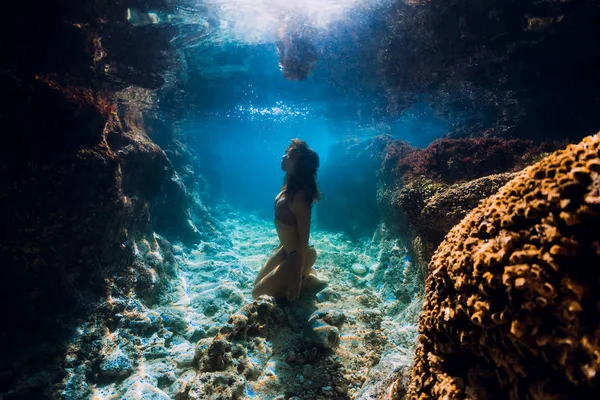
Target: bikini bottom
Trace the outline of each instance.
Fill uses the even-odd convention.
[[[297,250],[294,250],[288,253],[286,253],[286,256],[289,256],[297,252]],[[314,248],[314,245],[313,245],[309,243],[309,247],[308,245],[309,248]]]

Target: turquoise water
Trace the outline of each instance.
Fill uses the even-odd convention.
[[[351,139],[363,140],[382,134],[406,141],[416,147],[425,147],[431,142],[447,133],[450,123],[438,117],[427,103],[419,102],[395,116],[383,112],[385,100],[382,85],[364,89],[361,81],[350,81],[347,85],[335,79],[337,65],[318,63],[313,75],[302,81],[293,81],[284,78],[278,65],[277,49],[274,44],[248,45],[237,43],[224,43],[219,50],[219,59],[224,60],[222,65],[212,65],[220,74],[202,76],[202,66],[192,66],[186,91],[197,109],[184,129],[188,143],[204,160],[212,185],[226,197],[228,201],[241,209],[269,213],[273,195],[281,186],[280,158],[292,138],[304,139],[319,155],[322,167],[328,168],[332,144]],[[202,52],[194,50],[190,59],[202,59]],[[228,67],[229,63],[244,64],[239,69]],[[359,65],[353,71],[340,71],[346,75],[358,71]]]
[[[192,110],[178,125],[183,133],[181,139],[197,160],[202,181],[199,201],[207,207],[215,232],[203,232],[199,243],[173,245],[174,269],[161,300],[152,307],[130,297],[131,309],[127,316],[131,323],[103,336],[101,344],[105,362],[98,367],[106,382],[88,383],[94,398],[170,398],[188,389],[188,398],[208,399],[219,398],[275,399],[279,396],[309,398],[367,398],[383,392],[393,377],[393,371],[409,364],[416,333],[416,314],[423,296],[418,285],[407,282],[416,272],[405,247],[378,220],[375,181],[383,147],[365,152],[361,150],[376,136],[405,140],[417,147],[424,147],[447,131],[449,124],[438,118],[426,103],[419,102],[393,117],[386,112],[383,85],[376,82],[365,85],[369,72],[348,64],[350,59],[321,58],[308,78],[298,81],[285,78],[278,64],[278,50],[267,24],[257,37],[244,36],[249,21],[242,20],[229,32],[222,19],[218,28],[197,45],[186,44],[185,98]],[[279,242],[273,223],[273,202],[282,185],[281,157],[293,137],[305,140],[319,155],[321,166],[317,179],[324,198],[313,210],[311,241],[317,252],[316,270],[320,278],[329,281],[326,288],[316,293],[305,293],[294,304],[279,304],[286,320],[277,327],[269,325],[270,333],[230,342],[243,355],[222,369],[216,360],[218,372],[202,373],[202,358],[231,319],[252,302],[251,282]],[[352,31],[359,36],[367,21],[353,21],[340,10],[336,20],[320,26],[314,40],[320,52],[335,51],[336,45],[349,46],[342,33]],[[138,258],[160,262],[169,258],[168,250],[158,240],[135,243]],[[79,382],[86,379],[74,368],[65,380],[65,395],[75,397]],[[406,298],[397,297],[397,283],[406,281],[410,288]],[[73,353],[92,328],[81,326],[81,336],[72,341]],[[374,10],[362,9],[353,12],[368,19]],[[309,3],[325,12],[329,3]],[[127,337],[135,338],[137,351],[132,348]],[[343,185],[359,193],[343,192]],[[355,217],[372,215],[368,221]]]
[[[159,344],[168,347],[168,356],[154,361],[146,357],[145,370],[165,369],[165,360],[190,357],[195,348],[208,347],[221,327],[251,299],[251,282],[279,242],[273,223],[273,201],[284,180],[279,161],[291,139],[300,138],[319,154],[321,166],[317,179],[324,198],[313,210],[311,241],[318,254],[315,268],[319,276],[329,282],[327,288],[315,294],[305,293],[295,304],[281,305],[288,321],[265,338],[238,342],[246,349],[245,369],[253,372],[242,380],[243,398],[270,399],[298,396],[302,398],[365,398],[381,395],[393,376],[393,371],[409,364],[416,334],[416,316],[423,296],[418,285],[408,281],[417,273],[405,247],[379,221],[375,183],[383,147],[371,154],[362,150],[376,135],[405,141],[416,147],[424,147],[447,132],[451,122],[442,120],[426,102],[418,101],[396,114],[389,112],[384,83],[377,80],[375,66],[363,60],[372,55],[360,48],[361,40],[368,37],[371,25],[379,23],[385,2],[359,6],[359,2],[299,2],[313,14],[297,21],[313,25],[311,40],[321,55],[313,71],[303,80],[286,79],[280,65],[276,37],[284,22],[273,17],[274,2],[220,2],[220,24],[202,43],[184,48],[187,63],[185,93],[194,110],[181,125],[185,142],[198,158],[219,236],[209,237],[191,248],[179,248],[176,253],[178,272],[166,304],[155,311],[164,314],[175,310],[187,327],[174,348],[159,338],[146,344],[146,348]],[[143,378],[139,374],[126,383],[94,388],[100,397],[119,396],[128,385]],[[174,384],[160,386],[160,396],[172,396],[188,378],[178,368]],[[318,313],[333,313],[344,322],[336,327],[318,318]],[[204,386],[190,389],[200,398],[210,398],[211,376]],[[410,289],[402,300],[397,294],[398,282],[405,282]],[[345,50],[344,58],[335,57],[336,51]],[[226,394],[238,386],[230,381]],[[155,371],[147,374],[157,380]]]

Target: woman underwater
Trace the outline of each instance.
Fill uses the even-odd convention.
[[[319,167],[319,158],[316,152],[308,147],[307,143],[299,139],[293,139],[282,158],[281,168],[286,173],[282,189],[275,199],[275,224],[280,244],[263,266],[255,280],[252,294],[254,298],[264,294],[293,301],[299,297],[301,289],[310,290],[319,290],[325,286],[326,282],[318,278],[313,267],[316,260],[316,252],[313,246],[309,246],[311,211],[311,205],[319,199],[319,195],[316,184],[316,174]]]

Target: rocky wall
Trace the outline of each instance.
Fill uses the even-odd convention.
[[[441,139],[432,142],[426,149],[414,148],[407,143],[382,134],[371,139],[344,141],[332,147],[327,163],[319,175],[319,185],[325,197],[317,204],[318,228],[345,233],[355,238],[373,235],[382,220],[391,231],[411,248],[416,261],[424,267],[446,233],[483,199],[489,197],[513,177],[515,172],[558,147],[561,143],[553,141],[538,143],[529,140],[490,138]]]
[[[596,72],[598,65],[600,6],[597,2],[584,0],[510,1],[488,0],[479,1],[461,0],[399,0],[394,2],[379,30],[378,62],[390,102],[388,112],[400,112],[425,95],[440,115],[452,122],[454,136],[475,136],[484,133],[492,135],[509,135],[538,139],[569,137],[576,141],[600,125],[597,112],[599,83]]]
[[[4,228],[0,235],[0,300],[8,323],[1,326],[0,391],[4,398],[55,397],[53,384],[61,380],[65,371],[60,367],[67,340],[75,333],[75,326],[85,320],[96,326],[89,334],[89,342],[81,343],[81,358],[96,336],[112,325],[117,326],[126,303],[114,300],[131,296],[148,305],[161,301],[162,294],[175,272],[169,242],[160,235],[189,244],[199,237],[194,218],[208,220],[200,211],[192,218],[190,210],[193,196],[178,172],[185,162],[173,163],[165,152],[151,138],[149,127],[133,111],[135,97],[129,87],[154,99],[156,95],[147,91],[161,87],[176,57],[168,43],[173,34],[172,28],[160,25],[136,27],[126,22],[128,7],[170,9],[170,2],[135,1],[113,2],[94,1],[80,2],[68,1],[46,2],[27,0],[7,5],[10,20],[0,28],[4,38],[0,78],[3,89],[0,122],[7,132],[1,163],[0,223]]]

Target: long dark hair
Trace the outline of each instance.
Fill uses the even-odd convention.
[[[307,199],[310,199],[311,204],[317,202],[320,198],[320,194],[317,187],[316,180],[317,171],[320,165],[319,157],[316,152],[309,147],[306,142],[296,138],[291,143],[286,150],[287,154],[297,157],[293,174],[287,173],[284,180],[282,191],[286,198],[291,199],[298,191],[303,190],[306,194]]]

